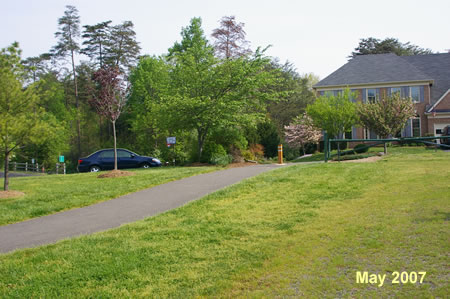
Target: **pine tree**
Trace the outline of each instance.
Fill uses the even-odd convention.
[[[111,30],[110,25],[111,21],[107,21],[92,25],[85,25],[82,37],[84,40],[82,44],[84,47],[81,51],[81,53],[86,55],[97,65],[101,68],[104,66],[105,55],[106,50],[109,45],[111,32],[109,31]]]
[[[81,132],[79,112],[79,100],[77,79],[75,61],[75,54],[80,51],[78,40],[80,37],[80,18],[76,7],[68,5],[63,17],[58,20],[59,31],[55,32],[55,36],[58,40],[57,45],[53,47],[51,52],[58,57],[64,58],[68,56],[71,60],[72,70],[74,81],[75,105],[77,112],[77,153],[79,157],[81,154]]]

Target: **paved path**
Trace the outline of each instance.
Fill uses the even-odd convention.
[[[281,167],[273,165],[257,165],[248,167],[232,168],[211,173],[203,174],[164,184],[114,199],[89,206],[75,209],[0,227],[0,252],[5,253],[16,249],[32,247],[45,244],[53,243],[59,240],[76,236],[102,231],[152,216],[180,206],[227,186],[269,170]]]

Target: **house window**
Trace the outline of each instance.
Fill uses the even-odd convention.
[[[367,129],[369,128],[364,128],[364,139],[379,139],[379,137],[374,131]]]
[[[412,136],[415,137],[419,137],[421,136],[420,119],[421,118],[413,118],[412,121]]]
[[[376,89],[367,89],[367,99],[369,103],[373,103],[376,102],[377,98],[377,94]]]
[[[397,93],[398,93],[399,96],[401,93],[401,88],[399,87],[394,87],[392,88],[391,89],[391,95],[393,95]]]
[[[410,87],[410,95],[412,99],[413,103],[419,103],[420,101],[420,87],[416,86],[412,86],[414,87]]]

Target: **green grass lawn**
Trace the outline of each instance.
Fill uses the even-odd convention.
[[[33,249],[21,250],[0,256],[0,297],[196,297],[303,297],[307,298],[344,297],[360,298],[387,297],[421,298],[426,297],[450,297],[449,286],[450,218],[450,153],[429,151],[417,148],[396,151],[376,163],[340,163],[296,165],[272,171],[244,181],[172,211],[112,230]],[[428,272],[422,284],[391,284],[393,271]],[[356,270],[388,275],[383,286],[356,283]]]
[[[109,178],[97,179],[98,173],[88,173],[65,175],[57,175],[26,177],[16,177],[10,178],[10,190],[22,191],[26,194],[24,197],[18,198],[0,199],[0,225],[8,224],[73,208],[81,207],[107,200],[129,193],[197,174],[218,170],[218,167],[165,167],[159,168],[129,170],[135,172],[134,176],[115,178]]]

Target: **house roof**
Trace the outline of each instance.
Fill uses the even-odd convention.
[[[431,95],[432,103],[435,103],[450,87],[450,53],[440,54],[405,56],[400,56],[390,53],[391,54],[359,55],[352,59],[340,68],[316,84],[313,88],[318,88],[356,85],[407,82],[427,81],[433,84]]]
[[[417,68],[429,75],[434,79],[434,83],[431,89],[431,103],[433,104],[441,98],[450,88],[450,53],[446,53],[444,54],[418,55],[412,56],[402,56],[402,60],[403,59],[413,65]]]

